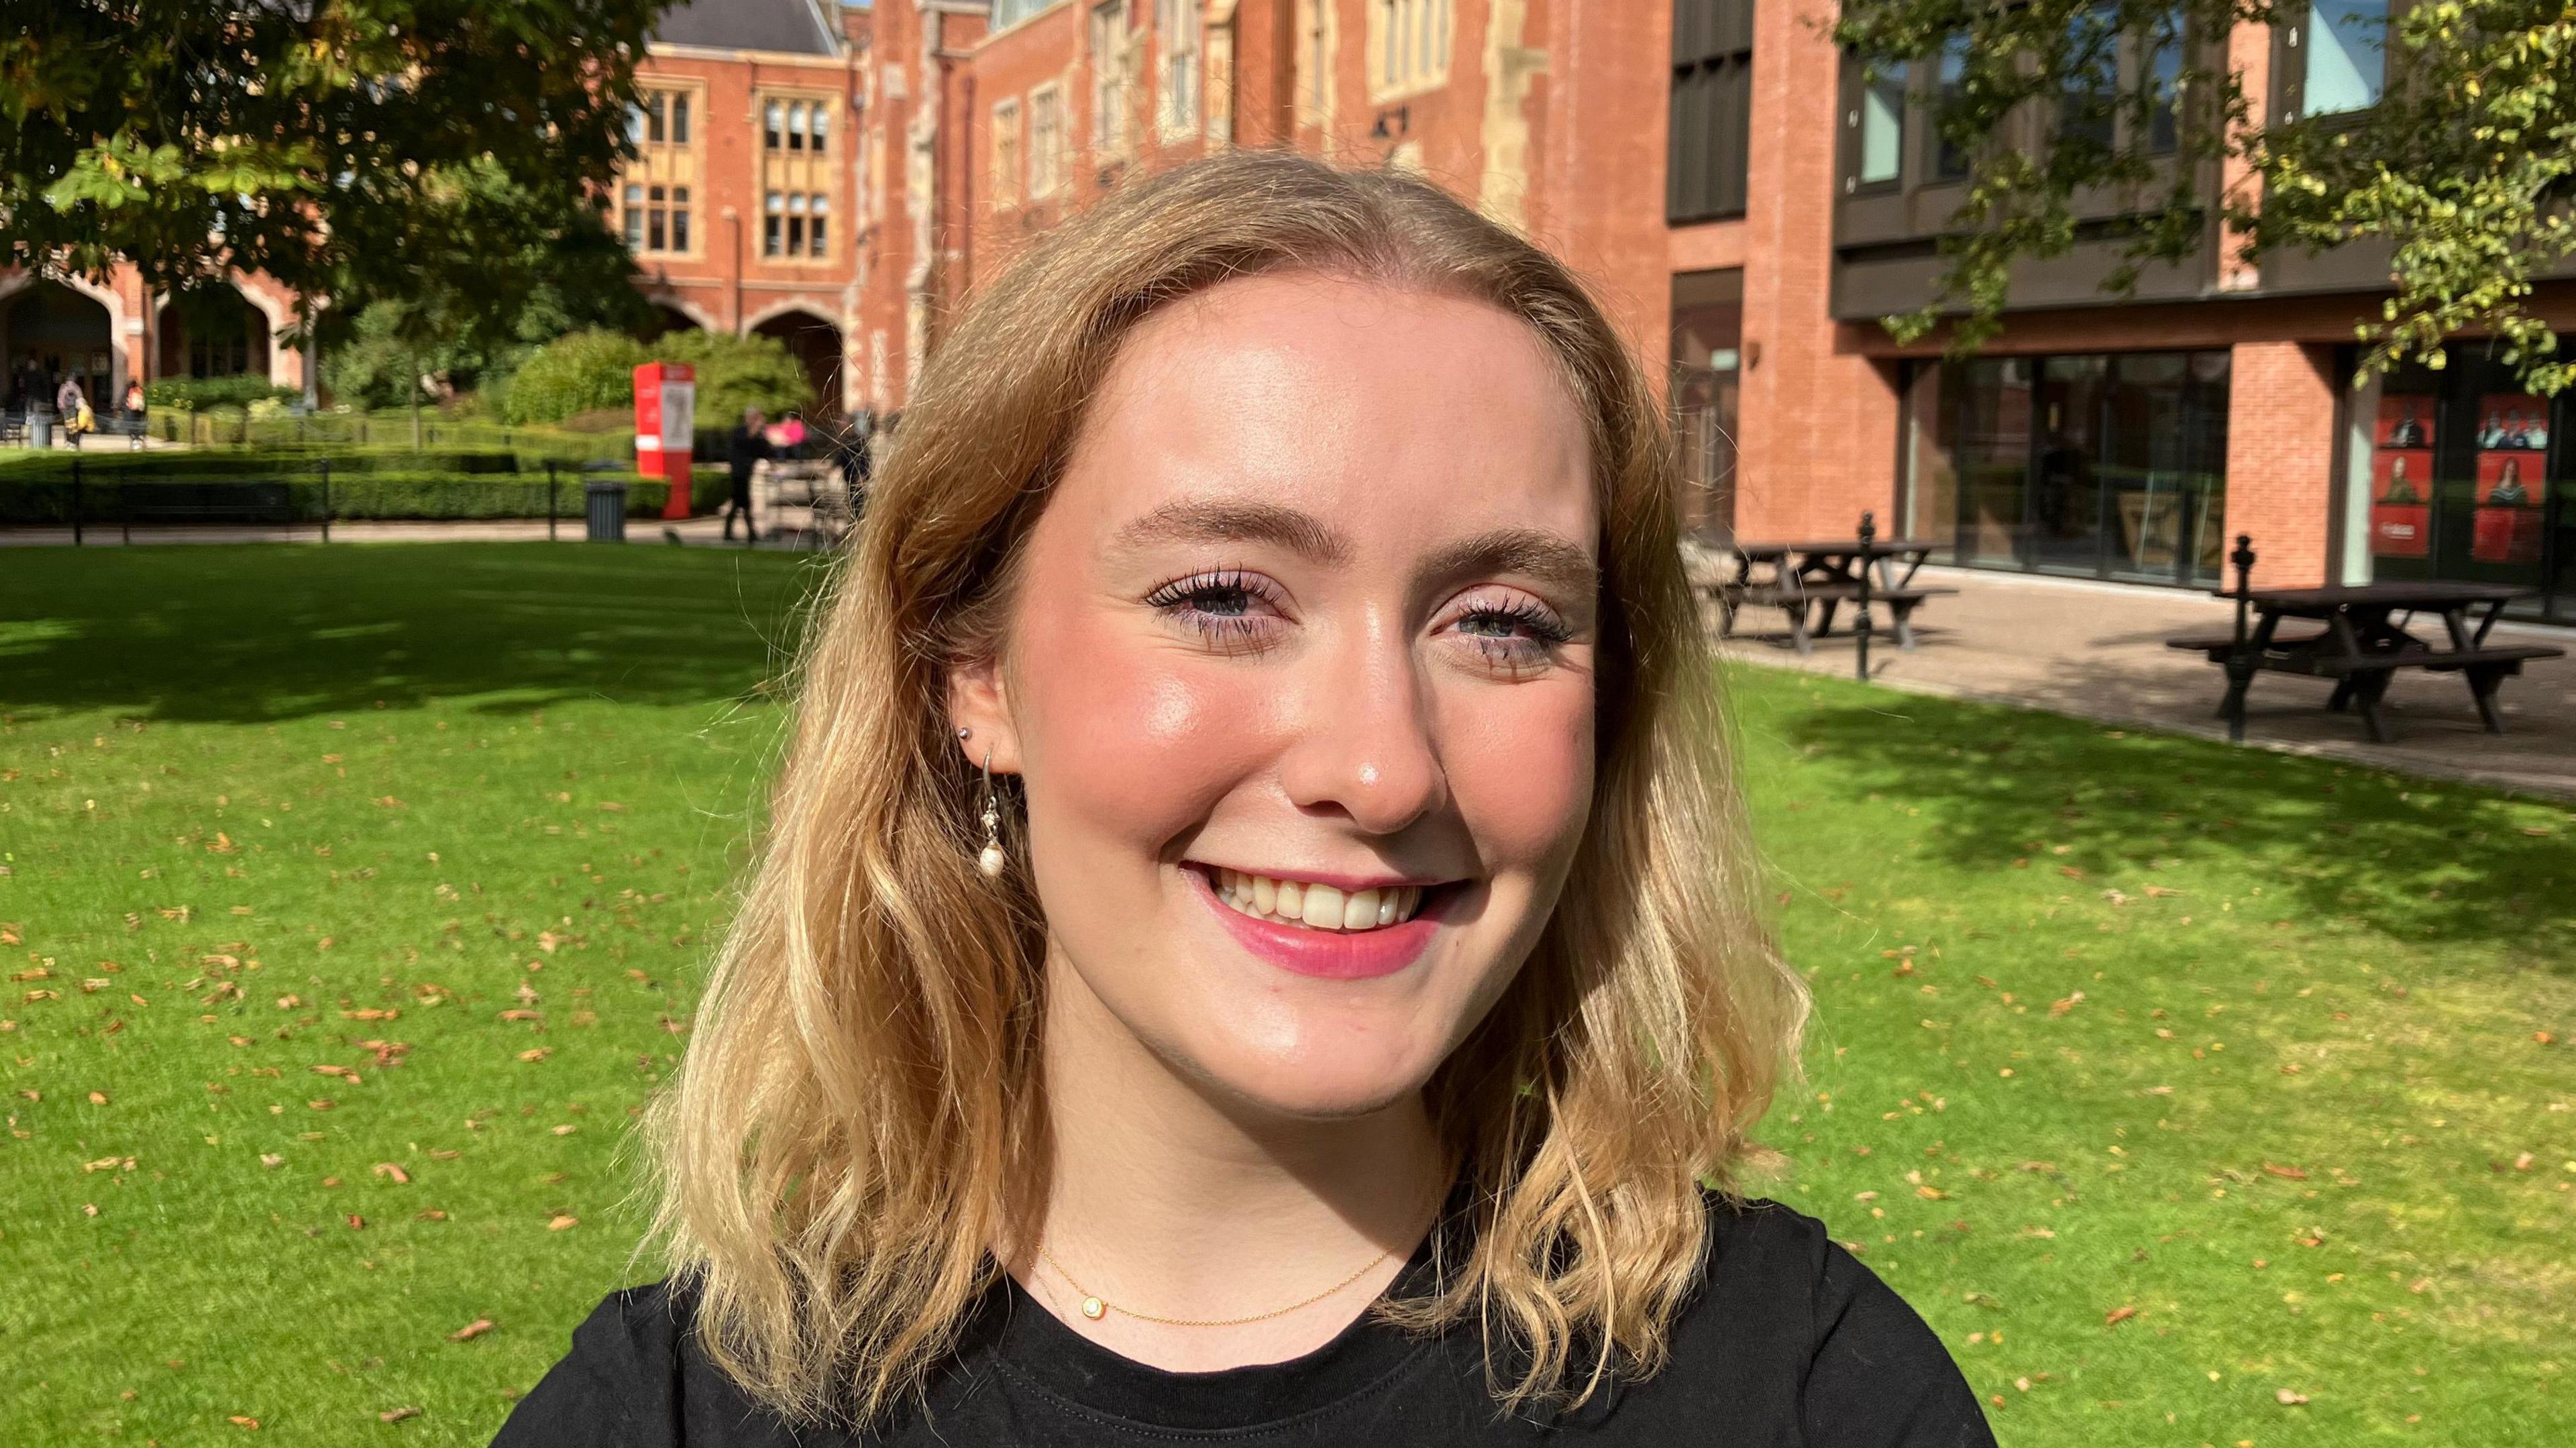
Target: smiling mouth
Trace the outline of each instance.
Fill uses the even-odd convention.
[[[1420,886],[1391,886],[1351,890],[1315,882],[1255,874],[1219,867],[1203,869],[1219,902],[1247,917],[1273,924],[1297,926],[1315,930],[1359,934],[1400,925],[1414,918],[1421,909],[1425,889]]]

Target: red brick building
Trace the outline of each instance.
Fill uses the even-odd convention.
[[[1348,164],[1414,167],[1565,257],[1597,283],[1622,328],[1667,379],[1694,485],[1688,511],[1703,531],[1751,537],[1850,532],[1864,508],[1961,564],[2194,587],[2215,581],[2228,537],[2253,533],[2268,581],[2444,575],[2529,584],[2552,614],[2576,614],[2576,408],[2527,396],[2471,342],[2440,372],[2412,369],[2355,391],[2351,325],[2378,305],[2388,258],[2367,248],[2239,266],[2214,245],[2193,265],[2150,272],[2130,301],[2105,302],[2106,243],[2024,271],[2004,336],[1965,364],[1895,345],[1875,320],[1926,297],[1964,166],[1930,130],[1925,107],[1946,77],[1938,58],[1869,86],[1828,40],[1828,0],[892,0],[837,12],[814,0],[694,0],[667,19],[646,69],[664,116],[619,201],[659,301],[699,325],[791,331],[805,342],[823,391],[848,408],[894,410],[957,303],[1031,235],[1106,190],[1215,146],[1282,144]],[[2305,17],[2222,40],[2262,113],[2334,112],[2376,103],[2384,0],[2337,0],[2348,28],[2302,38]],[[2539,305],[2576,325],[2576,281],[2549,282]],[[2135,43],[2124,74],[2165,74],[2172,56]],[[685,142],[668,108],[685,94],[694,108]]]
[[[17,268],[0,269],[0,399],[0,407],[19,412],[38,399],[49,408],[62,378],[73,379],[102,414],[120,403],[127,384],[163,378],[259,377],[289,388],[305,388],[309,356],[279,340],[296,322],[293,294],[261,275],[239,275],[185,307],[148,291],[133,268],[120,265],[103,283],[82,277],[48,278]]]

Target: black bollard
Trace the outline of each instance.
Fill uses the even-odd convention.
[[[1873,626],[1870,608],[1874,561],[1870,553],[1876,534],[1873,512],[1865,511],[1861,518],[1858,535],[1860,546],[1857,575],[1858,587],[1855,630],[1857,647],[1857,676],[1862,683],[1870,679],[1869,654]]]
[[[2229,557],[2236,573],[2234,632],[2234,642],[2226,666],[2229,689],[2228,729],[2230,742],[2243,743],[2246,729],[2246,695],[2257,666],[2249,639],[2250,571],[2257,557],[2250,545],[2250,534],[2240,534]]]

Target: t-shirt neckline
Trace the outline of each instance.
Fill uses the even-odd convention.
[[[1308,1414],[1346,1400],[1380,1383],[1430,1345],[1381,1319],[1377,1306],[1390,1298],[1427,1294],[1435,1286],[1435,1231],[1427,1234],[1385,1292],[1326,1343],[1303,1355],[1283,1361],[1203,1372],[1170,1371],[1136,1361],[1085,1337],[1062,1322],[1010,1275],[1003,1273],[994,1346],[999,1364],[1076,1409],[1159,1429],[1191,1431],[1250,1428]]]

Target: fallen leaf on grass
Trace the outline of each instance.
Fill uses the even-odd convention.
[[[579,1219],[571,1215],[557,1215],[548,1222],[548,1231],[560,1231],[568,1229],[577,1225]]]
[[[2276,1164],[2266,1160],[2262,1168],[2267,1174],[2294,1180],[2305,1180],[2309,1176],[2305,1170],[2296,1166]]]
[[[464,1342],[494,1330],[495,1325],[489,1318],[480,1317],[449,1335],[449,1340],[453,1342]]]
[[[518,1053],[517,1059],[523,1062],[543,1062],[551,1053],[551,1047],[537,1047]]]
[[[400,1015],[400,1008],[374,1008],[370,1007],[341,1011],[342,1016],[346,1019],[362,1021],[376,1021],[397,1019]]]
[[[366,1224],[364,1218],[357,1214],[348,1214],[345,1219],[349,1228],[353,1230],[363,1230]]]
[[[261,1164],[264,1168],[275,1169],[283,1164],[285,1158],[277,1154],[263,1153],[259,1159]]]
[[[2106,1327],[2114,1326],[2137,1315],[2140,1310],[2132,1305],[2124,1305],[2113,1309],[2106,1313],[2104,1323]]]
[[[1926,1185],[1917,1187],[1916,1194],[1920,1197],[1927,1200],[1943,1200],[1947,1198],[1947,1194],[1940,1189]]]
[[[259,1419],[243,1415],[232,1415],[227,1419],[231,1423],[247,1430],[257,1430],[260,1426]]]
[[[388,1178],[395,1184],[400,1185],[408,1184],[410,1179],[406,1171],[398,1164],[387,1162],[376,1164],[373,1169],[375,1175]]]
[[[2276,1390],[2275,1396],[2276,1401],[2283,1406],[2295,1406],[2308,1404],[2310,1400],[2308,1396],[2286,1388]]]
[[[564,1123],[551,1128],[552,1135],[563,1136],[571,1134],[577,1130],[577,1124],[571,1123]]]
[[[407,1406],[378,1413],[380,1421],[391,1424],[422,1415],[424,1410],[416,1406]]]

